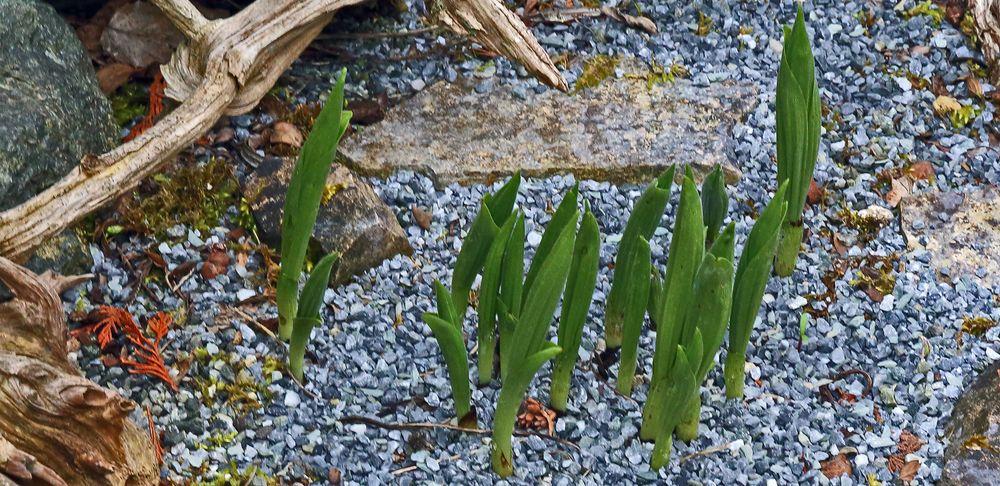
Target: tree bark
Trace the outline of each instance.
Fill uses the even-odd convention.
[[[0,213],[0,254],[22,262],[45,240],[131,190],[145,178],[158,171],[177,154],[211,127],[222,115],[245,113],[254,107],[284,71],[319,33],[337,10],[364,0],[258,0],[230,18],[209,21],[187,0],[152,0],[186,37],[162,72],[167,85],[166,95],[181,102],[179,107],[135,139],[105,154],[84,156],[79,166],[54,185],[21,205]],[[558,89],[566,90],[565,81],[528,29],[497,0],[437,0],[434,4],[440,20],[451,29],[473,36],[475,40],[519,62],[542,81]]]
[[[136,404],[83,378],[67,358],[66,331],[60,292],[90,277],[63,278],[48,274],[38,276],[0,256],[0,281],[13,292],[15,299],[0,305],[0,485],[153,485],[158,481],[159,469],[150,437],[127,417]]]

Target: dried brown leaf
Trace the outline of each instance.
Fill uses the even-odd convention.
[[[300,130],[294,124],[283,121],[279,121],[274,124],[270,139],[271,144],[283,144],[298,148],[302,146],[303,140],[303,136]]]
[[[96,73],[96,75],[100,89],[105,95],[109,95],[117,90],[120,86],[124,85],[137,70],[133,67],[127,64],[121,63],[108,64],[100,68]]]
[[[829,479],[845,475],[849,476],[853,474],[853,468],[849,459],[845,454],[841,453],[827,460],[821,462],[821,472]]]
[[[920,462],[916,460],[912,460],[905,463],[902,467],[899,474],[899,478],[903,483],[908,483],[914,480],[918,471],[920,467]]]

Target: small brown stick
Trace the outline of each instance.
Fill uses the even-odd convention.
[[[688,461],[697,457],[703,456],[725,451],[729,449],[733,445],[735,441],[731,441],[726,443],[710,447],[684,456],[680,458],[679,463],[683,464]]]
[[[349,415],[341,418],[340,421],[345,424],[352,424],[359,423],[390,430],[404,430],[439,429],[450,430],[477,435],[488,435],[492,434],[492,430],[487,430],[475,428],[467,428],[445,423],[416,422],[406,423],[389,423],[363,416]],[[534,436],[547,440],[552,441],[575,450],[580,450],[578,445],[567,440],[534,431],[521,431],[515,430],[513,435],[521,437]]]
[[[873,380],[869,373],[859,368],[853,368],[841,372],[835,375],[831,378],[831,382],[835,382],[855,374],[860,375],[866,380],[866,386],[862,394],[862,396],[870,394],[873,388]]]

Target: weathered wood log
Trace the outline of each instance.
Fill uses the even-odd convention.
[[[14,300],[0,304],[0,485],[153,485],[159,480],[159,469],[150,436],[127,417],[136,404],[82,377],[67,355],[67,330],[59,293],[90,277],[63,278],[49,274],[38,276],[0,256],[0,281],[14,293]]]
[[[968,0],[974,21],[977,35],[984,55],[990,65],[991,71],[990,79],[993,84],[1000,84],[1000,0]]]
[[[158,171],[178,153],[204,133],[224,114],[241,114],[253,108],[278,78],[316,36],[337,10],[359,3],[364,0],[258,0],[230,18],[209,21],[187,0],[152,0],[186,37],[169,64],[161,67],[167,86],[166,95],[182,102],[179,107],[137,138],[105,154],[85,156],[78,167],[50,188],[21,205],[0,214],[0,254],[18,261],[25,259],[45,240],[131,190],[145,178]],[[442,21],[453,29],[473,36],[476,41],[495,49],[522,64],[542,81],[564,91],[567,85],[554,65],[525,26],[497,0],[439,0]]]

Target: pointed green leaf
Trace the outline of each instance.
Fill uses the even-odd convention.
[[[618,392],[626,396],[630,396],[637,364],[637,352],[647,305],[649,301],[650,286],[651,262],[649,242],[640,235],[634,247],[631,260],[632,265],[622,277],[626,279],[625,316],[623,326],[621,354],[618,379],[616,387]]]
[[[546,258],[565,228],[571,225],[575,227],[579,214],[577,207],[578,195],[578,184],[576,184],[564,197],[546,228],[533,258],[523,285],[525,295],[530,294],[532,286],[542,263]]]
[[[452,386],[452,390],[456,409],[456,417],[464,417],[471,409],[471,387],[469,377],[468,357],[461,330],[455,328],[452,323],[447,321],[432,313],[424,313],[422,317],[431,329],[434,336],[441,348],[445,361]]]
[[[728,212],[728,196],[726,192],[725,179],[720,165],[716,165],[714,169],[705,179],[702,185],[701,198],[702,202],[704,223],[706,227],[706,241],[709,245],[716,239]]]

